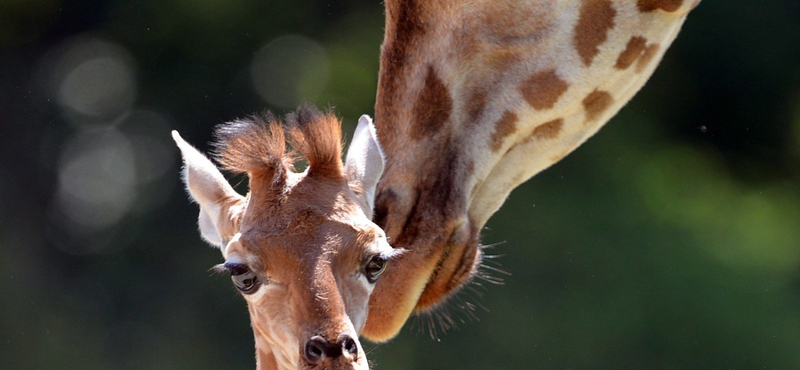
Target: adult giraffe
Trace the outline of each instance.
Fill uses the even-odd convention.
[[[434,308],[475,276],[481,261],[479,231],[515,187],[570,153],[609,120],[645,84],[697,0],[386,0],[386,33],[382,48],[374,127],[368,117],[361,117],[344,165],[341,160],[340,127],[336,117],[305,107],[282,122],[271,115],[237,121],[219,128],[219,161],[226,170],[249,174],[251,191],[246,198],[236,193],[210,161],[173,133],[185,160],[185,180],[190,193],[201,207],[199,225],[204,238],[221,249],[226,261],[223,265],[247,300],[255,335],[258,369],[365,369],[368,365],[357,336],[381,342],[394,336],[412,313]],[[292,170],[293,156],[285,150],[285,132],[289,141],[310,163],[302,174]]]

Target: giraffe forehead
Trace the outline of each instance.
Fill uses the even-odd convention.
[[[287,237],[295,235],[312,234],[328,221],[343,223],[358,224],[368,221],[358,205],[355,196],[349,188],[344,178],[316,178],[309,176],[305,173],[294,173],[290,172],[283,189],[273,197],[256,201],[250,199],[245,210],[250,216],[242,220],[241,231],[246,234]]]
[[[304,276],[312,280],[328,278],[320,274],[321,269],[329,269],[334,276],[340,277],[353,274],[369,256],[386,253],[388,247],[385,243],[383,232],[363,216],[363,220],[348,220],[332,219],[313,211],[313,216],[296,217],[286,230],[277,234],[270,234],[254,232],[244,235],[236,240],[235,247],[228,250],[239,250],[234,255],[241,256],[241,260],[254,268],[262,270],[272,279],[276,279],[283,283],[296,280],[297,276]]]

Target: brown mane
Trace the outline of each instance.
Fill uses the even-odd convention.
[[[303,106],[295,112],[287,114],[283,122],[271,112],[255,115],[218,126],[215,135],[215,156],[222,168],[236,174],[247,173],[252,178],[265,176],[277,182],[284,178],[287,170],[291,170],[298,157],[291,148],[296,149],[309,163],[309,175],[316,175],[342,177],[342,161],[341,124],[334,114],[329,111],[324,114],[312,106]]]
[[[343,176],[342,151],[342,141],[341,124],[334,114],[329,110],[324,114],[310,106],[302,106],[297,112],[288,114],[285,118],[290,145],[299,150],[309,163],[309,176],[315,176],[319,175],[338,178]]]
[[[236,174],[247,173],[251,178],[269,174],[282,176],[285,170],[289,169],[294,161],[291,155],[286,153],[286,143],[282,122],[269,111],[261,115],[254,115],[244,119],[240,119],[218,126],[215,133],[215,157],[223,169]]]

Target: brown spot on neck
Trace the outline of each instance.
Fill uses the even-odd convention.
[[[539,110],[549,109],[553,107],[561,96],[568,89],[569,84],[561,79],[556,73],[554,69],[538,72],[522,83],[520,90],[524,98],[532,108]]]
[[[680,8],[683,3],[683,0],[637,0],[637,7],[640,11],[645,12],[651,12],[659,9],[665,11],[669,12],[673,12]]]
[[[487,93],[486,89],[482,88],[476,88],[470,95],[466,109],[467,110],[468,124],[474,124],[478,122],[478,120],[485,109],[487,104]]]
[[[437,75],[433,67],[429,66],[423,89],[419,95],[414,107],[414,118],[411,134],[416,139],[421,139],[425,137],[436,133],[440,131],[448,120],[452,111],[453,101],[444,83]]]
[[[657,43],[647,45],[647,39],[640,36],[633,36],[629,41],[625,49],[619,54],[615,68],[622,70],[629,68],[634,63],[636,63],[636,72],[640,73],[646,68],[657,53],[660,47]]]
[[[376,125],[385,120],[389,125],[397,123],[399,112],[403,103],[399,95],[405,90],[411,63],[418,51],[418,40],[424,37],[427,32],[427,28],[423,19],[421,5],[417,0],[406,0],[404,1],[392,1],[386,2],[386,23],[385,37],[381,49],[380,66],[375,117]],[[384,135],[379,131],[381,143],[385,147],[393,147],[395,139],[392,135]]]
[[[563,119],[559,118],[542,124],[536,127],[533,132],[533,137],[540,139],[553,139],[557,137],[561,131],[563,126]]]
[[[626,69],[636,61],[642,54],[646,46],[647,39],[643,37],[639,36],[633,36],[628,42],[626,47],[624,51],[620,54],[615,65],[615,68],[622,70]]]
[[[387,2],[386,11],[386,27],[385,38],[381,57],[382,61],[381,67],[384,69],[381,74],[381,82],[392,85],[398,80],[400,70],[405,68],[409,53],[412,52],[415,40],[424,36],[426,30],[420,12],[420,6],[415,0]]]
[[[495,130],[491,137],[490,144],[493,151],[497,152],[502,146],[504,139],[515,132],[517,131],[516,123],[518,120],[518,116],[510,111],[505,111],[503,115],[495,125]]]
[[[646,47],[641,56],[637,61],[636,70],[637,73],[642,72],[646,68],[657,53],[660,47],[659,44],[651,44]]]
[[[612,105],[614,100],[612,96],[607,92],[598,90],[595,90],[583,99],[582,103],[586,113],[586,123],[595,119]]]
[[[584,64],[587,66],[591,65],[592,60],[599,52],[598,46],[607,40],[607,33],[614,25],[614,19],[616,15],[616,11],[609,0],[584,0],[581,8],[578,22],[576,26],[573,40],[576,48]]]
[[[466,99],[467,103],[464,109],[466,110],[467,116],[466,127],[472,127],[471,125],[477,124],[487,105],[489,100],[487,96],[487,87],[481,85],[477,85],[470,90]]]

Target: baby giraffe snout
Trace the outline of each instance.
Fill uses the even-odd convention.
[[[327,340],[321,336],[317,335],[310,338],[305,344],[304,355],[305,359],[311,364],[316,365],[321,364],[327,360],[344,364],[356,362],[358,359],[358,345],[355,339],[351,336],[347,334],[342,334],[334,341]]]

